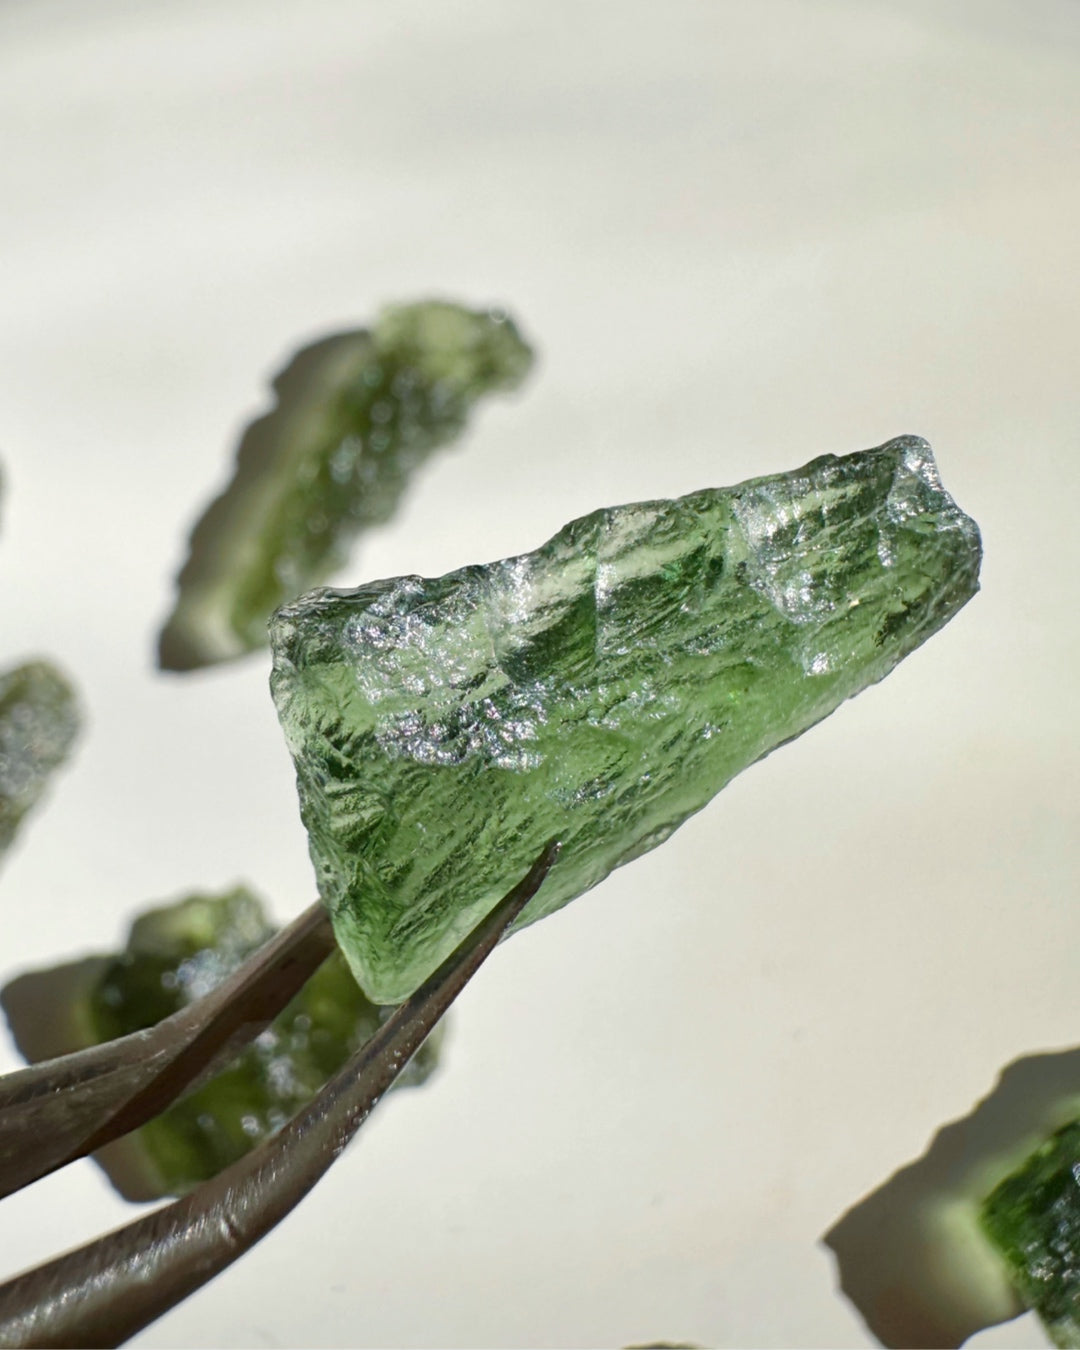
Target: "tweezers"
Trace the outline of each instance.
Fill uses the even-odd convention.
[[[125,1226],[0,1284],[0,1347],[112,1347],[120,1345],[243,1255],[293,1209],[336,1159],[430,1032],[540,887],[560,848],[550,842],[522,880],[491,910],[430,977],[287,1125],[231,1166],[185,1196]],[[221,986],[153,1028],[0,1078],[0,1198],[142,1125],[235,1054],[279,1013],[334,948],[326,913],[316,904],[261,948]]]

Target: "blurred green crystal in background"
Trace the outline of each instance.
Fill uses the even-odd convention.
[[[38,659],[0,673],[0,856],[9,847],[24,816],[32,809],[45,790],[53,772],[66,760],[79,728],[79,714],[75,694],[67,679],[50,663]]]
[[[533,354],[511,318],[499,310],[473,310],[441,300],[384,309],[371,329],[337,334],[303,349],[273,382],[278,406],[247,429],[238,452],[235,474],[228,488],[206,511],[192,534],[190,557],[179,577],[179,596],[158,643],[162,668],[183,670],[229,659],[267,644],[266,621],[275,608],[324,580],[345,561],[356,535],[391,518],[415,470],[436,450],[461,436],[473,405],[489,393],[516,389],[531,368]]]
[[[563,841],[562,855],[522,923],[547,915],[664,839],[742,769],[805,730],[889,670],[954,615],[976,591],[981,547],[977,527],[943,491],[929,445],[915,436],[855,454],[822,457],[797,470],[680,498],[604,509],[571,523],[535,552],[436,578],[398,577],[347,591],[319,590],[282,609],[272,620],[273,693],[297,770],[301,807],[320,889],[351,967],[370,998],[386,1003],[404,999],[527,869],[549,837]]]
[[[235,1161],[288,1121],[378,1028],[388,1012],[365,999],[339,953],[330,956],[283,1011],[229,1066],[176,1102],[161,1115],[96,1155],[114,1183],[128,1198],[144,1200],[187,1191]],[[118,1037],[150,1026],[208,992],[275,932],[259,900],[245,887],[218,895],[197,895],[142,913],[133,924],[123,952],[21,977],[2,991],[4,1004],[19,1050],[32,1062]],[[424,1083],[437,1063],[442,1027],[423,1045],[396,1083],[398,1087]]]
[[[1025,1302],[1036,1310],[1056,1346],[1080,1347],[1080,1120],[1058,1130],[990,1193],[981,1209],[982,1227],[1006,1260],[1013,1283]]]

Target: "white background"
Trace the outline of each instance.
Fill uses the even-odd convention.
[[[1069,0],[665,0],[665,4],[267,0],[9,0],[0,7],[0,455],[7,480],[0,533],[0,663],[40,652],[60,660],[80,686],[89,721],[75,760],[2,868],[2,974],[115,945],[140,905],[246,878],[287,918],[314,895],[289,762],[267,692],[265,658],[189,678],[156,675],[151,652],[194,517],[227,476],[237,433],[265,405],[267,380],[299,342],[368,320],[383,301],[435,295],[508,304],[543,354],[523,395],[484,408],[466,445],[432,464],[395,523],[371,539],[340,580],[443,570],[533,547],[571,517],[600,505],[720,485],[916,431],[933,441],[946,485],[985,531],[984,593],[886,682],[739,779],[664,847],[502,949],[461,1001],[444,1073],[427,1089],[390,1100],[309,1201],[241,1263],[137,1340],[138,1346],[613,1346],[660,1337],[720,1346],[864,1346],[868,1334],[840,1296],[819,1237],[852,1202],[921,1150],[938,1124],[967,1110],[1016,1054],[1079,1043],[1076,785],[1080,448],[1080,6]],[[81,1164],[3,1205],[0,1264],[11,1271],[128,1217],[91,1164]],[[1030,1318],[984,1343],[1042,1345]]]

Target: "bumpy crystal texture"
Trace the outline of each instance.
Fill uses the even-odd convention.
[[[66,759],[78,731],[79,717],[75,694],[65,677],[51,664],[39,660],[26,663],[0,674],[0,855],[9,846],[23,817],[31,810],[44,791],[52,774]]]
[[[982,1226],[1007,1262],[1012,1279],[1023,1300],[1038,1313],[1056,1346],[1080,1348],[1080,1125],[1078,1121],[1059,1130],[993,1190],[982,1206]]]
[[[979,530],[944,491],[927,442],[905,436],[863,453],[820,458],[795,471],[689,496],[601,510],[569,524],[538,551],[431,580],[404,576],[345,591],[319,590],[282,609],[272,621],[273,693],[297,770],[301,805],[322,895],[352,969],[370,997],[384,1003],[405,998],[527,869],[549,837],[563,841],[562,855],[520,923],[547,915],[664,839],[740,771],[879,678],[947,621],[977,591]]]
[[[183,1193],[230,1165],[291,1118],[378,1028],[388,1012],[366,1000],[340,954],[335,951],[266,1030],[227,1067],[143,1127],[105,1150],[99,1159],[120,1191],[135,1200]],[[4,1002],[20,1049],[34,1060],[97,1044],[150,1026],[210,991],[275,931],[258,899],[245,887],[219,895],[196,895],[141,914],[132,925],[125,949],[117,955],[23,977],[4,991]],[[423,1084],[437,1064],[441,1029],[426,1042],[396,1082],[402,1086]],[[41,1009],[47,1007],[48,1028],[41,1027]]]
[[[530,369],[533,354],[512,320],[500,310],[474,311],[452,303],[435,301],[385,309],[372,328],[336,335],[303,349],[273,383],[278,406],[249,427],[240,444],[234,477],[224,494],[211,504],[192,534],[189,559],[179,577],[178,602],[159,639],[161,667],[180,671],[229,659],[267,644],[266,621],[275,608],[320,582],[344,562],[356,535],[391,518],[415,470],[435,451],[461,435],[473,405],[488,393],[516,389]]]

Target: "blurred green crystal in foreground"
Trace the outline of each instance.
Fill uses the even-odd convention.
[[[45,789],[53,772],[66,760],[78,730],[79,718],[75,694],[65,677],[52,665],[39,659],[0,673],[0,855],[9,847],[24,816],[33,808]]]
[[[377,1029],[388,1012],[365,999],[341,956],[334,952],[265,1031],[226,1068],[137,1131],[103,1150],[99,1158],[117,1187],[132,1200],[184,1193],[232,1163],[291,1118]],[[3,991],[4,1005],[19,1049],[32,1061],[92,1045],[153,1025],[212,989],[274,932],[259,901],[243,887],[219,896],[198,895],[143,913],[132,926],[125,950],[118,955],[21,977]],[[398,1086],[424,1083],[437,1062],[441,1029],[436,1030],[396,1082]]]
[[[1080,1347],[1080,1120],[1055,1132],[1014,1172],[998,1184],[982,1205],[982,1227],[1006,1260],[1013,1283],[1025,1302],[1037,1312],[1057,1346]]]
[[[370,997],[384,1003],[404,999],[528,868],[548,838],[560,838],[564,850],[523,923],[553,911],[663,840],[740,771],[879,678],[949,619],[978,589],[979,531],[944,492],[927,442],[905,436],[857,455],[822,457],[798,470],[688,497],[605,509],[571,523],[536,552],[435,578],[399,577],[347,591],[317,591],[282,609],[271,623],[274,696],[297,770],[302,812],[322,895],[353,971]]]
[[[230,659],[267,644],[266,621],[275,608],[322,581],[345,560],[356,535],[391,518],[415,470],[436,450],[462,434],[473,405],[488,393],[516,389],[531,367],[532,354],[512,320],[502,312],[433,301],[385,309],[371,329],[338,334],[303,349],[273,383],[278,406],[249,427],[240,445],[233,481],[203,516],[192,535],[190,557],[180,575],[178,602],[159,639],[160,663],[165,669],[184,670]]]

